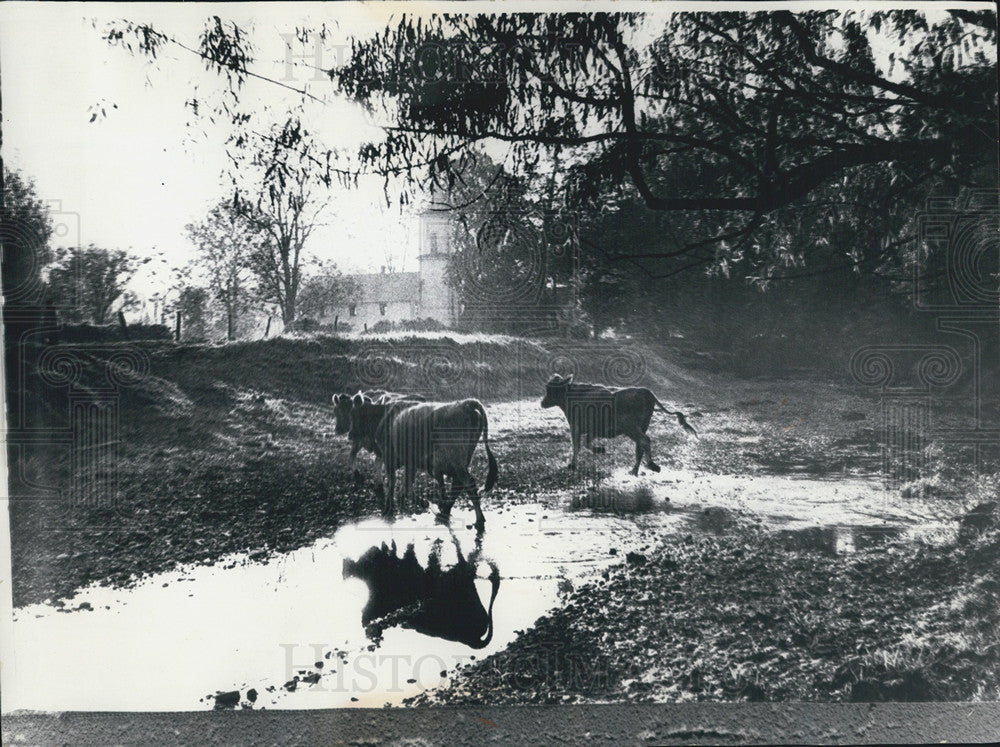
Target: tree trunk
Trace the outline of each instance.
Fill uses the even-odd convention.
[[[227,310],[227,341],[234,341],[234,312],[231,306]]]

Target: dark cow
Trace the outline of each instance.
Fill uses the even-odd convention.
[[[476,515],[475,527],[481,532],[486,526],[480,503],[480,496],[469,468],[477,444],[482,438],[488,461],[488,471],[483,492],[489,491],[496,483],[498,472],[497,462],[488,444],[488,420],[482,404],[474,399],[445,403],[418,403],[393,411],[379,423],[377,438],[384,462],[388,484],[384,508],[386,513],[392,513],[397,468],[405,468],[404,499],[408,496],[418,471],[426,471],[437,481],[441,497],[438,503],[442,519],[447,519],[452,506],[462,492],[467,492],[473,504]],[[453,481],[450,495],[446,493],[444,480],[447,476]]]
[[[357,454],[362,449],[374,453],[375,451],[373,442],[376,423],[369,429],[362,429],[354,433],[351,429],[352,422],[351,417],[355,398],[359,396],[370,402],[381,403],[386,403],[398,401],[408,401],[413,402],[424,401],[423,396],[403,394],[377,389],[360,392],[353,396],[346,393],[333,394],[332,401],[334,406],[335,424],[335,434],[340,435],[347,434],[351,443],[351,450],[349,460],[349,468],[353,473],[355,481],[360,483],[362,479],[361,474],[356,465]],[[363,438],[370,431],[371,438]]]
[[[603,448],[592,444],[593,438],[613,438],[624,434],[636,443],[636,460],[630,474],[636,475],[644,454],[647,468],[658,473],[661,468],[652,460],[650,439],[646,434],[655,406],[668,415],[674,415],[685,431],[698,436],[681,411],[668,411],[649,389],[636,387],[613,389],[602,385],[574,383],[572,374],[567,379],[555,374],[546,385],[546,391],[541,403],[542,408],[558,407],[563,410],[570,426],[572,445],[572,454],[568,469],[575,469],[581,440],[595,453],[603,453]]]
[[[356,561],[344,559],[343,576],[363,580],[369,588],[369,598],[362,612],[362,622],[368,635],[376,639],[380,637],[384,629],[396,624],[412,628],[425,635],[462,643],[474,649],[481,649],[489,644],[493,635],[493,606],[500,586],[500,576],[496,566],[490,562],[491,573],[489,577],[492,589],[488,609],[484,608],[475,586],[480,551],[478,547],[466,560],[456,539],[458,563],[443,570],[440,556],[443,545],[439,542],[434,543],[426,568],[417,561],[413,544],[409,544],[401,559],[397,553],[396,543],[372,547]]]
[[[394,417],[398,412],[419,402],[424,402],[423,398],[389,394],[373,399],[361,392],[348,400],[350,408],[348,436],[355,448],[362,448],[372,453],[376,460],[376,470],[379,475],[376,490],[380,500],[384,495],[384,482],[381,476],[381,470],[384,458],[382,445],[378,433],[379,426]]]

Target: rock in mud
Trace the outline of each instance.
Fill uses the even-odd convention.
[[[256,689],[251,688],[247,692],[246,697],[249,702],[254,703],[256,700],[258,695]]]
[[[240,693],[237,689],[236,691],[222,692],[215,693],[215,709],[234,708],[239,703],[240,697]]]

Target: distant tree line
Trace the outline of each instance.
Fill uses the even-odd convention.
[[[187,266],[174,269],[171,287],[143,300],[129,285],[141,268],[157,259],[164,265],[170,260],[162,251],[156,256],[139,256],[134,251],[88,244],[84,246],[50,246],[53,234],[52,217],[29,179],[14,170],[3,168],[4,291],[8,299],[38,310],[36,314],[50,313],[62,323],[100,325],[115,323],[117,312],[138,313],[144,301],[153,303],[153,322],[172,324],[172,315],[180,313],[185,340],[239,339],[252,329],[251,319],[272,314],[288,328],[301,315],[321,319],[346,302],[352,286],[335,268],[306,258],[303,250],[321,206],[311,197],[305,172],[283,161],[268,166],[258,201],[241,194],[212,206],[205,218],[186,227],[187,234],[197,250],[196,258]],[[288,131],[279,131],[279,137],[289,137]],[[263,155],[257,154],[257,164],[263,164]],[[311,273],[303,275],[308,260]]]

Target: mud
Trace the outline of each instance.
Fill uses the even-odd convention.
[[[368,494],[346,487],[346,446],[316,438],[307,499],[294,493],[296,462],[281,459],[300,452],[301,436],[273,443],[274,457],[248,471],[218,475],[219,491],[196,504],[176,503],[183,524],[143,525],[146,533],[103,555],[63,552],[51,567],[72,566],[70,577],[100,579],[54,601],[22,605],[14,611],[16,689],[4,695],[4,710],[177,710],[223,708],[300,708],[395,705],[459,681],[479,663],[505,651],[547,614],[564,609],[570,598],[622,566],[653,574],[663,573],[662,548],[689,546],[699,538],[726,541],[739,527],[753,526],[785,553],[834,562],[874,548],[947,541],[955,535],[960,503],[888,488],[876,476],[879,448],[857,398],[803,416],[784,411],[778,398],[766,405],[748,399],[745,410],[697,405],[700,441],[689,440],[665,423],[655,423],[651,434],[664,471],[630,476],[627,444],[612,442],[604,456],[583,455],[577,474],[563,469],[568,448],[564,424],[531,401],[491,405],[491,436],[502,459],[501,484],[483,503],[488,525],[481,539],[473,532],[471,506],[456,504],[450,527],[438,524],[430,510],[391,521],[364,517],[375,510]],[[416,594],[378,585],[377,573],[346,573],[367,555],[388,567],[405,567],[421,587]],[[185,491],[190,481],[175,464],[170,488]],[[170,556],[191,557],[200,561],[165,570]],[[119,538],[123,529],[115,522],[96,536]],[[179,530],[203,519],[205,532]],[[229,490],[238,491],[239,502],[226,502]],[[388,599],[377,612],[371,605],[380,596]],[[144,471],[142,489],[156,489]],[[130,579],[128,569],[148,574]]]
[[[550,495],[540,502],[488,507],[488,531],[480,538],[461,522],[472,519],[470,507],[456,508],[451,528],[437,523],[431,511],[390,521],[370,519],[343,527],[330,538],[265,561],[234,553],[209,566],[195,565],[152,576],[130,589],[92,585],[58,607],[34,604],[15,611],[17,690],[8,706],[36,710],[136,710],[247,707],[303,708],[397,704],[425,690],[447,686],[452,676],[478,659],[499,652],[572,591],[626,558],[637,566],[653,546],[668,537],[723,536],[736,521],[752,514],[788,548],[826,554],[844,553],[901,535],[933,532],[932,507],[894,501],[870,481],[836,482],[770,477],[732,477],[676,471],[636,478],[622,472],[583,492],[580,502],[565,493]],[[460,595],[454,586],[371,608],[375,597],[393,592],[376,586],[374,575],[357,570],[366,556],[390,561],[396,571],[406,561],[422,580],[430,567],[465,578]],[[430,600],[438,602],[437,623],[390,615]],[[483,620],[494,588],[490,577],[496,568],[496,591],[487,643]],[[479,635],[454,632],[472,615],[480,621]],[[205,620],[227,620],[227,625],[204,625]],[[153,671],[158,687],[147,687]]]

